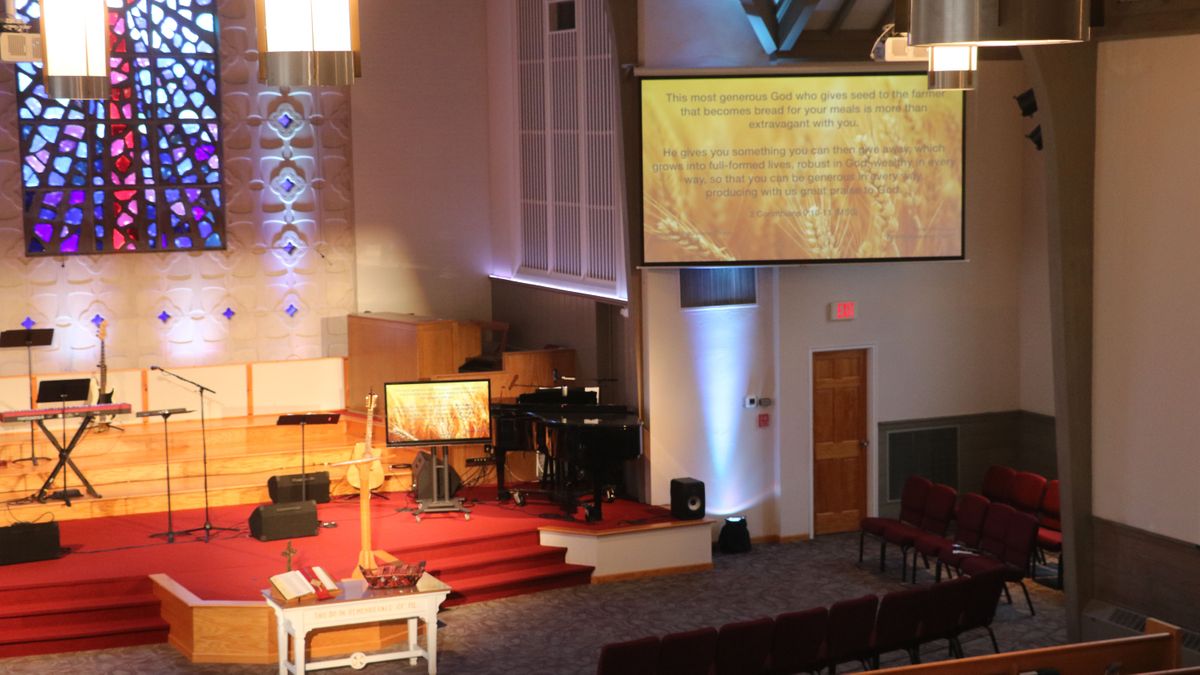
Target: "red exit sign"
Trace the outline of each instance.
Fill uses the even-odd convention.
[[[829,319],[832,321],[841,321],[854,320],[856,317],[856,301],[845,301],[841,302],[830,303],[829,308]]]

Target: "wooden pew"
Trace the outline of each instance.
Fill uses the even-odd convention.
[[[1200,668],[1180,669],[1181,632],[1178,627],[1153,619],[1147,619],[1144,635],[1126,638],[1073,644],[887,669],[878,672],[930,675],[1017,675],[1030,672],[1053,670],[1063,675],[1085,674],[1104,674],[1112,664],[1120,664],[1120,669],[1113,672],[1123,675],[1134,673],[1200,673]]]

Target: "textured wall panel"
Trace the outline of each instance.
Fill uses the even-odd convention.
[[[250,0],[219,0],[228,250],[219,252],[34,259],[24,257],[13,67],[0,65],[0,328],[16,328],[27,316],[39,326],[57,329],[54,346],[34,350],[34,372],[93,372],[99,354],[93,316],[107,318],[109,367],[190,366],[345,355],[347,347],[345,315],[356,310],[349,98],[346,88],[274,90],[258,84],[254,7]],[[23,350],[0,350],[0,375],[26,372]]]

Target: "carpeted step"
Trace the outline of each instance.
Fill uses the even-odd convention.
[[[160,614],[160,603],[157,598],[135,598],[122,601],[116,599],[90,604],[83,598],[73,607],[64,605],[59,609],[44,605],[38,607],[36,612],[8,616],[0,619],[0,641],[13,634],[29,635],[34,639],[49,638],[70,626],[95,626],[110,621],[133,621],[147,618],[156,619]],[[12,609],[6,609],[6,613],[11,613]]]
[[[166,642],[169,628],[166,622],[157,617],[106,621],[97,623],[64,625],[52,634],[22,630],[0,633],[0,659],[12,657],[160,643]]]
[[[79,584],[57,582],[18,586],[0,587],[0,616],[6,615],[6,609],[28,603],[41,603],[52,604],[57,601],[75,601],[83,594],[91,598],[102,597],[126,597],[132,595],[145,595],[149,596],[153,594],[153,584],[147,575],[89,580],[86,583],[86,591],[82,592]]]
[[[47,601],[25,602],[0,607],[0,631],[12,621],[28,617],[51,616],[61,614],[66,616],[66,620],[92,612],[104,612],[118,610],[128,607],[149,607],[156,613],[159,609],[160,601],[151,593],[123,596],[84,596],[68,599]],[[65,620],[61,617],[55,621]]]
[[[427,570],[436,577],[452,585],[455,581],[483,575],[493,575],[525,569],[541,567],[565,562],[566,549],[536,545],[513,547],[469,555],[452,557],[440,557],[427,563]]]
[[[461,580],[452,585],[453,589],[444,605],[449,606],[494,599],[565,587],[589,584],[593,567],[559,563],[496,574],[477,576]]]
[[[453,557],[472,555],[492,551],[528,546],[540,542],[540,534],[535,530],[496,534],[473,538],[431,543],[389,551],[393,555],[403,562],[415,562],[421,560],[429,560],[435,557],[442,559]]]

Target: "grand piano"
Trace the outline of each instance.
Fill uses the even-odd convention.
[[[607,489],[622,482],[623,462],[641,456],[641,421],[622,406],[598,405],[596,393],[579,388],[547,388],[520,395],[515,404],[493,404],[494,448],[498,481],[498,499],[505,500],[512,496],[505,484],[506,453],[516,451],[535,451],[547,457],[539,490],[570,514],[578,507],[580,494],[591,493],[591,503],[585,506],[588,521],[600,521]]]

